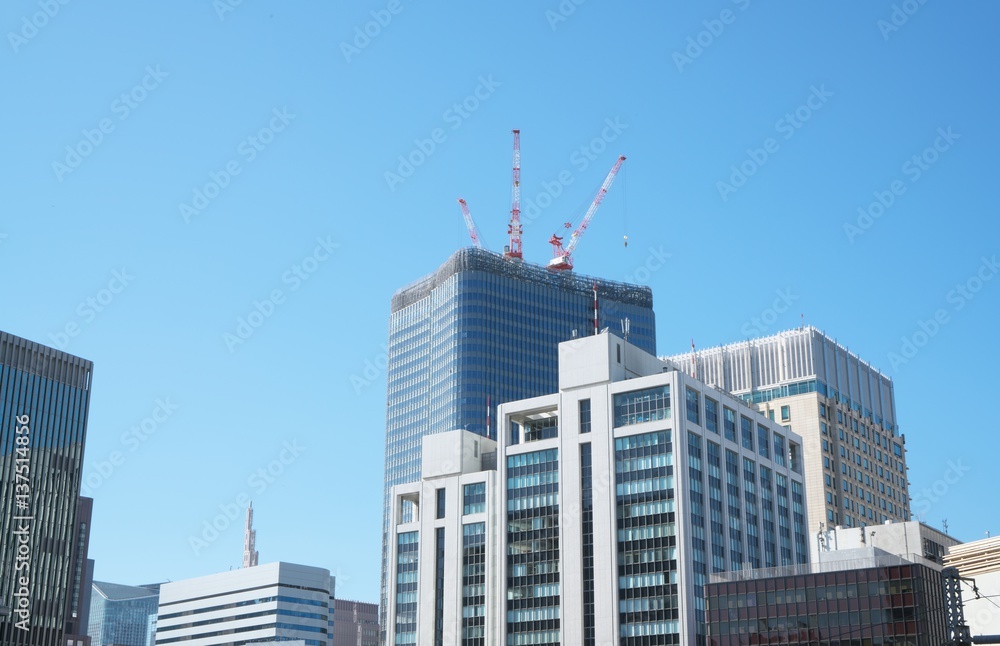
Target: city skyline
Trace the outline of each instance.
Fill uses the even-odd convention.
[[[254,499],[256,547],[265,563],[280,560],[329,568],[345,598],[378,600],[388,301],[396,288],[432,271],[469,240],[456,199],[465,198],[488,249],[502,251],[510,207],[510,130],[520,128],[524,260],[542,265],[552,256],[547,240],[579,218],[619,153],[629,158],[574,255],[578,274],[650,286],[656,303],[658,355],[753,339],[807,324],[820,329],[893,379],[900,431],[906,435],[912,513],[964,541],[1000,532],[987,499],[998,440],[991,418],[957,421],[940,402],[988,402],[1000,384],[987,367],[1000,350],[993,323],[1000,310],[996,273],[1000,224],[991,212],[994,154],[1000,138],[991,113],[1000,92],[990,65],[1000,50],[990,31],[1000,8],[982,1],[958,7],[888,1],[859,7],[776,7],[747,0],[683,7],[557,3],[448,8],[377,2],[351,7],[219,1],[195,7],[67,4],[19,3],[0,7],[10,82],[20,98],[0,109],[8,121],[8,204],[0,223],[0,330],[94,361],[82,494],[94,498],[90,553],[98,580],[131,584],[205,576],[241,564],[245,500]]]

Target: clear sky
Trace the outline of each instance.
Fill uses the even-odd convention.
[[[999,532],[993,477],[1000,441],[989,404],[997,394],[1000,230],[995,210],[1000,6],[989,2],[770,3],[752,0],[677,3],[581,1],[434,4],[402,0],[350,3],[211,0],[160,3],[21,0],[3,3],[2,194],[0,235],[0,328],[95,361],[84,476],[95,502],[91,546],[98,579],[129,584],[188,578],[240,566],[243,518],[225,518],[245,496],[253,497],[261,562],[284,560],[326,567],[339,576],[338,596],[375,601],[378,593],[385,404],[384,353],[392,291],[434,270],[456,249],[470,243],[455,198],[465,197],[489,247],[502,248],[510,206],[511,128],[521,129],[525,258],[536,263],[552,257],[548,237],[579,217],[619,153],[629,159],[574,256],[580,273],[649,284],[654,290],[660,355],[731,342],[811,323],[895,379],[898,419],[906,436],[914,510],[964,541]]]

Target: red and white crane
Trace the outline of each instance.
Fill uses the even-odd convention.
[[[521,242],[522,226],[520,222],[520,160],[519,129],[513,129],[513,160],[512,183],[512,202],[511,217],[508,227],[508,232],[510,237],[509,246],[505,249],[504,256],[509,259],[523,260]]]
[[[562,242],[562,237],[553,234],[549,242],[553,245],[553,258],[547,263],[547,268],[551,270],[573,270],[573,264],[571,255],[598,209],[609,189],[626,157],[620,156],[607,176],[580,224],[572,234],[569,244],[563,249]]]
[[[458,202],[460,205],[469,234],[474,244],[477,249],[482,249],[483,246],[480,240],[477,228],[472,218],[466,202],[463,198],[458,198]]]

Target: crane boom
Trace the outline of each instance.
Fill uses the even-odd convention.
[[[523,259],[521,240],[522,226],[520,222],[520,160],[519,129],[513,131],[513,159],[512,182],[512,202],[511,217],[508,227],[510,239],[509,245],[504,254],[507,258],[519,260]]]
[[[605,197],[626,157],[623,155],[618,158],[597,193],[593,201],[580,224],[572,234],[568,245],[563,249],[561,237],[553,235],[550,241],[554,249],[554,256],[547,265],[549,269],[558,270],[571,270],[573,267],[571,255]]]
[[[458,198],[458,199],[469,234],[476,248],[480,249],[484,248],[480,240],[477,228],[472,218],[466,202],[463,198]]]

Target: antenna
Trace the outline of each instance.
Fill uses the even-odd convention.
[[[594,308],[594,333],[595,335],[599,334],[599,319],[598,298],[598,294],[596,280],[593,284]]]
[[[621,327],[624,339],[627,343],[628,339],[630,330],[630,319],[627,317],[621,320]]]
[[[691,340],[692,357],[691,366],[691,375],[693,378],[697,378],[696,371],[696,353],[695,344],[693,338]]]

